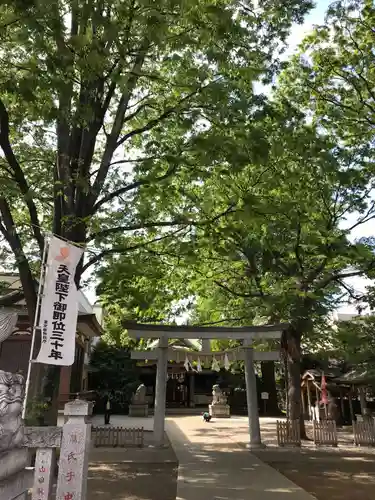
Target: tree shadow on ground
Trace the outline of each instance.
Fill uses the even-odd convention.
[[[375,496],[375,450],[371,448],[359,448],[353,446],[353,436],[350,428],[338,428],[339,445],[337,448],[327,447],[316,448],[312,441],[304,441],[301,448],[281,448],[277,447],[276,424],[276,419],[261,419],[262,440],[268,447],[264,450],[255,452],[259,458],[320,500],[373,500]],[[234,418],[230,421],[221,421],[211,422],[214,425],[192,430],[191,435],[194,440],[202,440],[204,436],[209,437],[212,442],[216,436],[216,442],[205,447],[206,459],[213,461],[211,452],[221,448],[225,444],[227,457],[235,465],[233,458],[241,446],[244,451],[248,440],[248,424],[246,420]],[[307,424],[308,434],[312,436],[309,423]]]
[[[96,463],[90,465],[88,479],[88,491],[87,498],[98,500],[175,500],[176,496],[177,472],[177,468],[171,464],[152,464],[148,463],[138,464],[125,464],[120,462],[102,464]]]
[[[90,451],[90,458],[88,480],[88,491],[87,496],[88,500],[175,500],[177,488],[177,474],[178,464],[177,459],[168,441],[166,449],[158,449],[153,447],[153,437],[151,433],[145,433],[145,448],[95,448]]]
[[[269,500],[287,500],[300,499],[300,489],[275,471],[271,474],[270,468],[262,463],[253,455],[231,439],[212,424],[189,431],[190,440],[174,421],[169,421],[167,426],[168,434],[175,446],[175,451],[179,460],[178,500],[248,500],[252,498],[263,498]]]
[[[255,454],[262,460],[279,471],[291,480],[313,495],[319,500],[373,500],[375,496],[375,450],[370,448],[362,448],[354,447],[351,429],[338,429],[338,438],[339,444],[338,448],[326,447],[316,447],[311,441],[303,442],[301,448],[277,448],[275,425],[267,424],[262,426],[262,435],[267,445],[267,449],[258,451]],[[312,437],[311,427],[308,423],[307,428],[309,437]]]

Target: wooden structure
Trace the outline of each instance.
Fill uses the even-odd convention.
[[[98,426],[92,428],[92,441],[94,447],[143,447],[144,443],[144,431],[143,427],[139,428],[109,427],[111,426]]]
[[[354,445],[358,446],[375,446],[375,423],[374,419],[365,419],[362,421],[353,422]]]
[[[281,447],[288,446],[301,446],[300,424],[299,420],[292,420],[280,421],[278,420],[276,424],[278,445]]]
[[[357,414],[365,418],[375,411],[374,386],[375,388],[375,372],[363,367],[359,367],[344,374],[340,373],[338,369],[333,368],[323,371],[319,369],[312,369],[308,370],[303,374],[301,384],[301,398],[304,418],[308,420],[316,420],[331,419],[348,424],[358,419]],[[324,405],[321,402],[321,382],[323,372],[326,378],[328,394],[328,404]],[[369,397],[372,393],[373,398]]]
[[[303,415],[306,420],[319,420],[334,418],[334,415],[330,415],[331,405],[325,405],[321,404],[321,383],[323,372],[327,381],[328,391],[331,399],[333,393],[336,398],[339,394],[340,395],[336,389],[336,384],[332,381],[341,373],[337,370],[331,369],[324,372],[318,369],[309,369],[302,375],[301,388],[301,398]]]
[[[332,420],[325,420],[319,421],[313,420],[313,436],[314,444],[318,446],[321,445],[337,446],[338,442],[336,422]]]
[[[369,403],[367,398],[368,392],[372,393],[374,396],[375,378],[375,370],[364,363],[348,372],[335,379],[335,383],[348,391],[350,406],[350,411],[352,423],[358,419],[354,416],[357,410],[360,410],[360,415],[365,419],[371,416],[371,412],[375,416],[374,410],[375,410],[373,403],[371,408],[371,403]],[[353,398],[356,398],[357,408],[353,407]]]

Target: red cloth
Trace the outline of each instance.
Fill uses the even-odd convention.
[[[328,396],[326,379],[324,374],[322,375],[321,384],[321,391],[322,395],[321,399],[321,403],[326,404],[328,404]]]

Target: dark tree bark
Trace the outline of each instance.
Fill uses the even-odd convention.
[[[27,258],[24,252],[20,237],[19,237],[8,202],[2,197],[0,197],[0,214],[1,218],[0,227],[0,232],[1,232],[11,248],[17,260],[19,275],[30,321],[33,322],[35,316],[36,308],[37,295],[35,283],[32,274]]]
[[[307,439],[303,416],[301,401],[301,345],[302,331],[292,326],[288,330],[284,332],[282,340],[282,348],[285,354],[287,362],[288,378],[288,418],[292,420],[299,420],[301,428],[301,439]]]

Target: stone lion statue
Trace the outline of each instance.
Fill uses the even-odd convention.
[[[215,384],[212,389],[213,400],[212,401],[212,405],[225,405],[227,402],[227,398],[222,391],[219,385],[217,384]]]
[[[143,384],[141,384],[137,389],[132,398],[132,404],[145,404],[146,402],[146,386]]]
[[[24,395],[24,377],[19,374],[14,374],[0,370],[0,452],[5,451],[22,446],[24,438],[24,425],[21,417]]]

